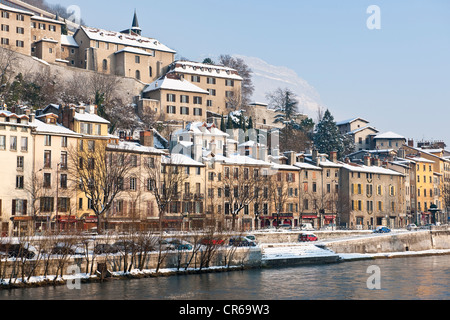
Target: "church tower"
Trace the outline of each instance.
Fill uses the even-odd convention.
[[[142,31],[140,27],[139,28],[139,24],[136,11],[135,9],[132,25],[131,32],[132,32],[140,36]]]
[[[133,35],[141,36],[142,30],[139,25],[136,10],[135,10],[131,29],[128,29],[121,31],[121,33]]]

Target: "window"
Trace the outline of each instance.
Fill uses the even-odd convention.
[[[22,27],[16,27],[16,33],[19,34],[24,34],[24,28]]]
[[[216,90],[214,89],[210,89],[206,90],[208,91],[210,96],[216,96]]]
[[[28,137],[21,137],[21,151],[23,152],[27,152],[28,150]]]
[[[68,178],[67,174],[61,174],[60,177],[60,188],[65,189],[67,189],[67,184]]]
[[[189,115],[189,108],[187,107],[180,107],[180,114],[187,115]]]
[[[19,21],[24,21],[24,15],[22,14],[17,14],[16,16],[16,20]]]
[[[51,174],[49,173],[44,173],[43,187],[46,188],[50,188],[51,186]]]
[[[184,103],[189,103],[189,96],[187,95],[181,95],[181,102]]]
[[[138,80],[142,79],[141,78],[140,71],[138,70],[136,70],[135,74],[135,78]]]
[[[51,151],[47,150],[45,151],[44,152],[44,168],[51,168]]]
[[[61,140],[61,147],[68,147],[68,138],[66,137],[62,137]]]
[[[195,82],[199,83],[200,81],[200,76],[194,75],[191,76],[191,81],[194,82]]]
[[[174,94],[167,94],[167,102],[176,102],[176,95]]]
[[[6,136],[0,136],[0,150],[5,150],[6,148]]]
[[[108,68],[108,63],[106,59],[104,59],[102,63],[102,67],[105,72]]]
[[[9,12],[3,11],[2,10],[1,17],[4,18],[9,19]]]
[[[140,64],[140,56],[135,56],[135,63]]]
[[[130,179],[130,190],[132,191],[136,191],[137,189],[137,179],[133,177],[131,178]]]
[[[207,107],[212,107],[213,105],[213,101],[211,100],[207,100]]]
[[[228,79],[225,80],[225,85],[228,86],[229,86],[233,87],[234,85],[234,80]]]
[[[2,24],[1,27],[1,31],[8,32],[9,32],[9,25],[6,25]]]
[[[208,77],[207,80],[207,84],[211,84],[215,85],[216,83],[216,79],[211,77]]]
[[[167,113],[170,114],[175,114],[176,112],[176,107],[174,106],[167,106]]]
[[[24,189],[24,176],[16,176],[16,189]]]
[[[10,150],[15,151],[17,150],[17,137],[15,136],[11,136],[10,139]]]
[[[68,156],[67,152],[61,152],[61,160],[60,164],[61,168],[62,169],[64,170],[68,168]]]
[[[200,104],[201,106],[202,102],[202,97],[195,96],[193,99],[195,100],[193,100],[194,102],[192,103],[196,104]]]
[[[40,211],[43,212],[53,212],[54,208],[54,198],[50,197],[42,197],[40,200]]]
[[[58,211],[63,212],[68,212],[70,208],[70,198],[58,198],[58,202],[57,207],[58,205]]]
[[[52,25],[49,25],[49,30],[55,32],[56,30],[56,26]]]
[[[26,215],[27,213],[27,200],[15,199],[13,200],[12,201],[12,214],[13,216],[17,214]]]
[[[200,108],[194,108],[194,115],[197,116],[202,116],[202,109]]]
[[[24,157],[22,156],[18,156],[17,159],[17,169],[22,171],[24,168]]]

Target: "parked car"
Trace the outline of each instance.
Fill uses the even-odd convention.
[[[315,230],[311,223],[304,223],[300,225],[300,229],[306,231],[311,231]]]
[[[292,229],[292,225],[288,224],[280,224],[279,227],[281,229]]]
[[[407,225],[406,229],[409,230],[409,231],[418,229],[417,225],[415,224],[411,224]]]
[[[231,246],[246,247],[255,247],[257,246],[256,242],[250,240],[245,237],[237,236],[235,237],[231,237],[229,241],[229,245]]]
[[[28,244],[1,244],[0,247],[0,255],[10,258],[18,258],[33,259],[36,255],[37,250],[32,246]]]
[[[257,237],[251,234],[247,234],[249,235],[245,235],[245,238],[251,241],[256,242],[257,242],[256,238]]]
[[[130,240],[119,240],[114,243],[113,246],[119,250],[117,251],[128,252],[132,252],[132,251],[137,249],[138,245],[138,244]]]
[[[313,242],[318,241],[318,237],[316,235],[309,233],[301,233],[303,234],[299,234],[298,239],[299,242]]]
[[[73,245],[61,242],[62,243],[57,243],[52,249],[51,254],[68,255],[84,255],[86,250],[82,247],[77,245]]]
[[[225,244],[225,240],[221,238],[202,238],[200,242],[201,245],[223,245]]]
[[[118,253],[119,251],[119,250],[115,245],[109,244],[97,244],[94,248],[94,253],[99,254],[113,253]]]
[[[164,239],[159,242],[161,246],[156,249],[164,251],[170,250],[168,251],[183,250],[192,250],[193,246],[189,243],[183,240],[178,239],[174,238],[170,238],[168,239]]]
[[[378,227],[372,232],[377,233],[388,233],[392,231],[388,228],[384,226],[380,226]]]

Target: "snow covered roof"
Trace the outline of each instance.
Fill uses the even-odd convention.
[[[101,29],[95,28],[91,28],[82,26],[76,31],[83,30],[89,39],[93,40],[106,42],[135,47],[173,53],[177,52],[162,44],[158,40],[141,36],[120,33],[120,32],[109,31]]]
[[[353,172],[369,173],[376,174],[394,175],[398,176],[402,176],[403,174],[393,170],[384,168],[383,167],[373,166],[368,166],[357,164],[352,163],[352,164],[345,163],[341,163],[343,168]]]
[[[173,153],[174,154],[170,154],[170,156],[163,156],[162,159],[162,163],[165,164],[172,165],[193,166],[198,166],[202,167],[206,166],[202,163],[194,160],[186,155]]]
[[[278,170],[286,170],[299,171],[300,169],[299,167],[291,165],[283,164],[272,163],[272,168]]]
[[[364,127],[358,128],[352,131],[348,132],[348,134],[354,134],[358,132],[360,132],[364,130],[371,130],[376,133],[380,132],[375,128],[371,126],[366,126]]]
[[[406,138],[398,134],[391,131],[387,132],[384,133],[380,134],[379,134],[374,137],[374,139],[402,139],[406,141]]]
[[[421,157],[406,157],[409,159],[416,162],[432,163],[434,163],[434,161]]]
[[[76,41],[73,36],[67,35],[61,35],[61,45],[71,46],[75,47],[79,47],[78,43]]]
[[[192,122],[188,123],[184,129],[180,129],[174,132],[174,135],[179,135],[187,133],[193,133],[194,135],[215,136],[219,136],[228,137],[229,135],[219,129],[213,124],[208,123],[204,122],[200,122],[196,121],[198,122]]]
[[[83,113],[75,112],[75,114],[74,119],[78,121],[87,122],[101,123],[105,124],[109,124],[111,123],[107,120],[95,114],[92,114],[87,112]]]
[[[114,53],[117,54],[122,53],[124,52],[136,54],[151,56],[153,56],[153,53],[150,53],[141,49],[134,47],[130,47],[128,46]]]
[[[165,154],[165,152],[153,147],[145,146],[141,145],[138,143],[126,141],[119,141],[119,144],[108,144],[108,148],[110,149],[114,149],[124,151],[129,151],[142,153],[161,154]]]
[[[165,76],[161,78],[146,86],[143,91],[145,93],[160,90],[162,89],[169,90],[188,92],[198,93],[203,94],[209,94],[209,92],[203,89],[202,89],[188,81],[183,79],[174,79]]]
[[[69,136],[80,137],[81,135],[59,124],[48,124],[42,121],[38,120],[34,120],[31,124],[36,128],[36,132],[39,134],[45,134],[50,133],[48,134],[62,135]]]
[[[298,162],[294,164],[297,167],[301,169],[314,170],[322,170],[322,168],[321,167],[315,166],[311,164],[303,162]]]
[[[25,14],[33,16],[35,14],[31,12],[19,9],[17,9],[13,7],[8,6],[1,3],[0,4],[0,10],[10,11],[18,13]]]
[[[216,77],[232,79],[242,81],[244,78],[240,77],[236,70],[228,67],[216,65],[206,64],[196,62],[179,60],[181,61],[174,61],[169,68],[170,72],[183,73],[193,74],[198,75],[210,77]]]
[[[31,19],[36,20],[43,21],[45,22],[58,24],[62,25],[66,24],[64,22],[52,19],[39,16],[33,15],[31,18]]]
[[[252,158],[252,157],[235,154],[236,155],[231,155],[226,157],[221,155],[216,155],[214,158],[215,161],[221,162],[225,164],[244,165],[254,165],[267,166],[271,166],[274,164],[265,161]]]
[[[348,119],[343,121],[337,122],[336,125],[339,126],[351,123],[355,121],[359,120],[363,122],[369,123],[370,122],[364,119],[359,117],[355,117],[355,118]]]

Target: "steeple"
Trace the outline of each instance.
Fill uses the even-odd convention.
[[[131,30],[133,32],[139,35],[141,35],[141,31],[142,31],[140,27],[139,28],[139,24],[137,16],[136,10],[135,8],[134,15]]]

